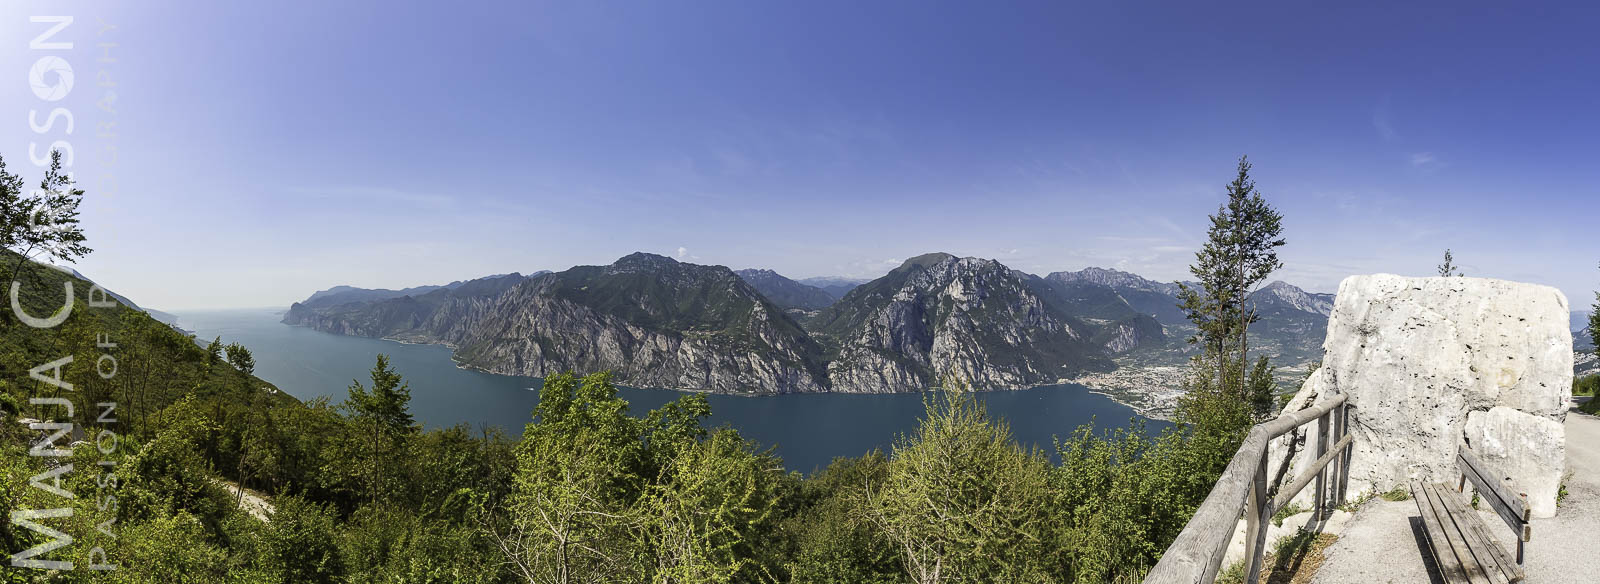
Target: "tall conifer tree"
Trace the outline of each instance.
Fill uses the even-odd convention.
[[[357,380],[352,382],[345,405],[357,423],[371,429],[371,448],[368,454],[368,479],[369,499],[374,503],[379,497],[385,458],[391,453],[398,442],[415,430],[413,417],[409,412],[410,393],[408,384],[403,382],[401,376],[391,368],[386,355],[379,354],[370,375],[372,384],[370,390]]]
[[[1195,375],[1189,390],[1200,395],[1211,394],[1246,404],[1258,415],[1264,415],[1270,407],[1270,366],[1262,361],[1247,375],[1249,346],[1247,328],[1259,318],[1250,296],[1271,273],[1282,266],[1275,250],[1283,245],[1281,215],[1261,196],[1249,174],[1252,165],[1243,156],[1238,163],[1236,178],[1226,186],[1227,199],[1210,219],[1208,238],[1190,269],[1200,284],[1197,288],[1180,283],[1180,307],[1198,329],[1189,342],[1201,345],[1202,351],[1195,359]]]

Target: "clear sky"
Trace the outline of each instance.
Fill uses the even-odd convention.
[[[1448,247],[1469,275],[1548,283],[1586,307],[1600,283],[1600,45],[1595,4],[1440,3],[798,2],[684,2],[4,2],[0,14],[0,156],[34,182],[28,143],[68,139],[87,195],[85,227],[95,251],[78,268],[144,305],[165,309],[285,305],[329,286],[403,287],[501,273],[606,263],[639,249],[734,268],[768,267],[790,276],[877,276],[908,256],[934,251],[993,258],[1034,274],[1105,265],[1165,280],[1183,277],[1239,156],[1250,155],[1259,187],[1286,217],[1283,280],[1329,292],[1345,274],[1378,272],[1429,275]],[[44,103],[27,83],[30,67],[45,55],[61,55],[75,67],[75,89],[60,102]],[[29,50],[29,40],[49,27],[27,21],[35,14],[73,14],[76,21],[55,39],[75,41],[73,50]],[[29,110],[72,109],[75,132],[30,130]],[[114,90],[114,115],[95,105]],[[116,137],[96,136],[115,121]]]

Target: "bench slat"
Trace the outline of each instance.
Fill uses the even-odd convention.
[[[1444,579],[1449,582],[1469,582],[1461,564],[1450,545],[1449,541],[1434,509],[1437,499],[1429,494],[1431,490],[1426,484],[1412,482],[1411,486],[1413,499],[1416,503],[1423,522],[1430,548]]]
[[[1521,567],[1517,565],[1499,541],[1477,515],[1475,511],[1470,510],[1459,495],[1448,493],[1449,488],[1443,485],[1435,487],[1442,493],[1442,498],[1459,526],[1473,542],[1474,550],[1485,565],[1490,566],[1490,576],[1497,582],[1516,583],[1525,578]]]
[[[1454,523],[1456,528],[1464,537],[1469,549],[1475,557],[1478,564],[1482,565],[1489,578],[1498,584],[1509,584],[1511,578],[1499,561],[1503,550],[1498,541],[1491,537],[1486,538],[1481,518],[1462,503],[1460,494],[1451,492],[1447,485],[1435,485],[1450,518]]]
[[[1431,504],[1450,547],[1454,552],[1464,571],[1468,582],[1475,584],[1494,584],[1482,563],[1477,556],[1478,551],[1472,549],[1470,542],[1451,513],[1445,498],[1451,496],[1437,484],[1425,484],[1424,488],[1432,499]]]
[[[1528,530],[1524,529],[1529,520],[1530,515],[1523,500],[1512,493],[1503,483],[1498,474],[1489,471],[1483,463],[1464,446],[1458,449],[1458,461],[1462,472],[1480,494],[1480,499],[1488,502],[1507,524],[1512,529],[1518,533],[1518,537],[1527,542]]]

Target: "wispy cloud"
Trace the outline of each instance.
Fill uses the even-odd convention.
[[[1426,170],[1431,170],[1443,166],[1443,162],[1432,152],[1417,152],[1411,154],[1409,158],[1410,165],[1414,168]]]
[[[331,187],[289,187],[288,192],[312,197],[344,200],[360,199],[392,203],[406,203],[419,206],[438,207],[448,207],[457,204],[457,198],[450,195],[406,191],[388,187],[366,186],[333,186]]]

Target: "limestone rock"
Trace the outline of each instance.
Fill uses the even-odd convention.
[[[1459,443],[1468,442],[1485,462],[1527,493],[1535,516],[1546,517],[1554,514],[1556,489],[1565,466],[1562,425],[1568,406],[1573,364],[1567,300],[1558,290],[1545,286],[1478,278],[1413,278],[1382,274],[1350,277],[1342,281],[1329,321],[1324,363],[1284,410],[1294,411],[1338,393],[1348,394],[1353,440],[1349,493],[1388,491],[1415,479],[1454,483],[1458,475],[1454,456]],[[1292,434],[1274,441],[1269,454],[1270,472],[1277,472],[1294,445],[1291,469],[1281,474],[1285,483],[1314,460],[1315,442]],[[1310,504],[1309,493],[1303,493],[1296,501]]]
[[[1497,406],[1485,412],[1473,411],[1468,414],[1465,431],[1466,440],[1477,457],[1515,492],[1527,495],[1531,513],[1537,517],[1550,517],[1556,514],[1555,500],[1560,488],[1561,471],[1565,466],[1564,425],[1549,418],[1525,413],[1510,408]]]

